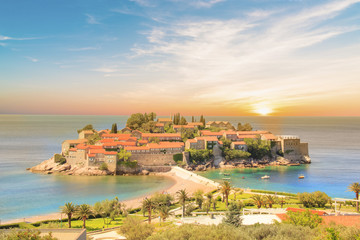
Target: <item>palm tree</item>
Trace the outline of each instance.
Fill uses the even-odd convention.
[[[73,202],[67,202],[69,203],[65,203],[65,205],[61,207],[61,212],[67,215],[68,219],[68,225],[70,229],[71,227],[71,220],[72,216],[76,211],[77,206],[72,203]]]
[[[269,208],[272,208],[273,204],[275,204],[277,199],[272,195],[266,195],[265,198],[266,203],[269,205]]]
[[[286,198],[284,197],[280,197],[279,199],[278,197],[278,202],[281,206],[282,209],[283,207],[283,205],[286,204]]]
[[[221,185],[221,192],[222,192],[226,202],[226,206],[228,206],[228,198],[230,193],[231,187],[230,182],[226,181],[224,181]]]
[[[259,208],[261,208],[262,204],[264,203],[263,198],[261,195],[253,195],[251,198],[255,205]]]
[[[200,209],[202,208],[202,204],[204,199],[203,196],[203,191],[201,190],[197,190],[194,194],[194,196],[196,203]]]
[[[79,217],[79,218],[83,220],[83,228],[86,228],[86,221],[89,217],[89,216],[93,214],[91,209],[89,205],[87,204],[84,204],[80,205],[77,209],[76,213]]]
[[[142,203],[142,207],[144,211],[148,211],[148,223],[151,224],[151,216],[152,210],[156,208],[156,203],[150,198],[145,198]]]
[[[187,200],[189,199],[188,194],[185,189],[182,189],[176,192],[178,200],[179,200],[180,204],[182,204],[183,211],[182,213],[182,217],[184,217],[185,213],[185,205]]]
[[[355,193],[356,195],[356,200],[359,200],[360,184],[359,182],[357,182],[350,184],[348,187],[348,191],[351,191]],[[359,212],[359,202],[356,202],[356,212]]]
[[[171,213],[170,212],[170,207],[166,205],[161,205],[158,209],[159,214],[160,218],[163,222],[169,217]]]

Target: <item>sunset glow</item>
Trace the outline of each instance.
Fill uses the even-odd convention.
[[[357,15],[360,10],[360,0],[288,1],[247,1],[226,0],[214,1],[202,0],[186,1],[154,0],[108,1],[104,4],[87,1],[74,5],[73,1],[56,2],[39,0],[39,7],[29,1],[24,1],[20,12],[18,5],[6,0],[0,9],[0,20],[3,24],[0,34],[0,114],[74,114],[97,115],[126,115],[136,112],[153,111],[167,116],[172,112],[181,112],[186,115],[216,115],[329,116],[360,116],[360,67],[360,22]],[[271,103],[271,106],[253,106],[260,103]]]

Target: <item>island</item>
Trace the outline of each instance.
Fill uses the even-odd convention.
[[[156,113],[137,113],[131,115],[127,121],[126,127],[120,130],[117,129],[117,124],[113,124],[111,129],[97,131],[90,124],[79,130],[77,139],[63,141],[60,153],[56,153],[53,157],[29,169],[32,173],[60,174],[69,175],[115,175],[138,174],[146,175],[153,173],[170,171],[172,166],[178,166],[191,171],[202,171],[214,168],[251,168],[282,165],[298,165],[311,163],[308,150],[308,143],[301,142],[299,136],[287,135],[276,136],[268,130],[256,130],[248,123],[244,124],[238,123],[237,128],[227,121],[206,121],[203,115],[198,122],[194,116],[190,123],[178,113],[168,118],[156,118]]]

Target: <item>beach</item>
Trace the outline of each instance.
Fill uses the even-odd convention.
[[[217,188],[215,183],[213,185],[211,180],[199,181],[197,174],[193,173],[190,175],[185,172],[180,172],[172,170],[173,171],[161,173],[153,173],[156,175],[164,176],[171,179],[174,183],[173,185],[158,192],[165,192],[174,195],[181,189],[186,189],[190,196],[199,189],[205,192],[209,192]],[[65,214],[57,213],[53,213],[49,214],[36,216],[32,216],[23,218],[15,219],[9,221],[1,222],[1,224],[10,224],[24,222],[33,223],[41,221],[50,220],[59,220],[63,218],[66,218]],[[152,192],[154,193],[127,200],[121,201],[122,203],[126,204],[127,208],[137,208],[141,206],[143,199],[147,197],[152,197],[150,196],[156,192]]]

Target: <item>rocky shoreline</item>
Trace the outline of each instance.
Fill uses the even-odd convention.
[[[218,168],[222,169],[241,168],[264,168],[268,166],[298,166],[302,164],[310,164],[311,160],[308,156],[298,161],[291,161],[282,157],[278,157],[275,159],[266,158],[259,160],[250,159],[246,160],[242,160],[222,161],[218,166],[214,166],[213,161],[203,165],[199,165],[191,164],[184,167],[184,169],[191,171],[204,171]],[[66,175],[87,176],[95,176],[118,175],[114,173],[114,172],[106,170],[101,170],[97,167],[89,167],[73,166],[67,163],[63,164],[55,163],[54,158],[50,158],[33,167],[26,169],[33,173],[50,174]],[[147,170],[142,170],[140,169],[137,171],[122,172],[120,175],[148,175],[153,173]]]

